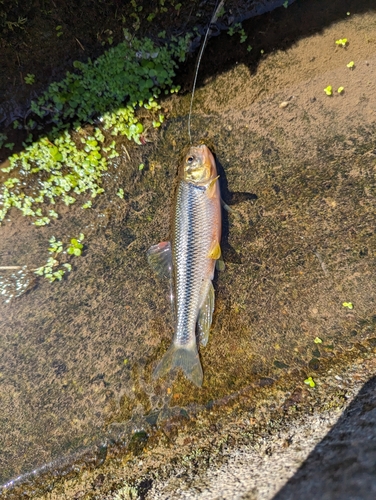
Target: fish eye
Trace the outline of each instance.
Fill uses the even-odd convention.
[[[194,157],[193,156],[189,156],[187,159],[187,163],[192,163],[194,159]]]

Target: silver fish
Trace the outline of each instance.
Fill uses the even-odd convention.
[[[212,320],[215,297],[212,283],[216,261],[221,255],[220,245],[221,231],[221,202],[217,171],[214,157],[206,145],[190,148],[180,169],[172,227],[172,242],[163,242],[153,246],[148,251],[148,262],[160,274],[169,277],[171,281],[172,301],[175,312],[175,330],[172,344],[154,371],[154,378],[163,376],[175,367],[182,369],[188,379],[198,386],[202,386],[203,374],[197,346],[196,333],[196,325],[201,345],[206,345]]]

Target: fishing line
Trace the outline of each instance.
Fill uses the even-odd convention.
[[[192,144],[191,131],[191,117],[194,97],[198,73],[202,57],[207,41],[211,25],[215,23],[218,17],[218,15],[224,4],[224,0],[221,0],[218,6],[218,2],[220,0],[216,0],[216,2],[213,13],[206,32],[203,43],[201,47],[197,61],[196,69],[193,84],[192,94],[191,97],[189,114],[188,121],[188,133],[190,144]]]

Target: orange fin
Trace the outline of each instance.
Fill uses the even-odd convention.
[[[221,254],[221,249],[218,241],[216,240],[213,241],[208,254],[208,258],[214,259],[216,260],[220,258]]]

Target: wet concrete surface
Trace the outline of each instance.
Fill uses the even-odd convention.
[[[327,381],[344,396],[342,407],[315,410],[314,405],[309,412],[298,410],[294,417],[267,423],[267,428],[250,442],[237,447],[225,446],[222,451],[225,461],[221,464],[209,462],[207,469],[199,470],[196,475],[190,474],[186,462],[184,472],[180,469],[177,475],[161,479],[155,478],[146,498],[197,499],[211,500],[232,498],[239,499],[264,499],[283,500],[308,497],[314,499],[374,499],[376,483],[374,467],[376,454],[375,409],[375,377],[365,382],[376,365],[373,359],[370,363],[354,363],[352,367],[339,376],[327,375]]]
[[[282,487],[276,498],[294,498],[305,488],[315,494],[312,478],[316,463],[325,479],[317,490],[323,499],[334,486],[328,476],[340,483],[341,457],[334,458],[341,436],[356,446],[344,447],[342,470],[354,470],[354,484],[360,481],[372,488],[373,432],[367,433],[373,418],[371,398],[365,407],[372,381],[316,450],[310,451],[336,422],[347,403],[374,374],[375,322],[375,212],[376,108],[374,103],[376,72],[374,27],[375,12],[345,15],[342,20],[309,33],[285,49],[270,50],[261,57],[256,71],[242,61],[212,78],[205,73],[196,96],[192,123],[194,140],[204,139],[214,150],[223,170],[221,180],[225,201],[234,201],[238,216],[226,215],[223,248],[227,268],[215,278],[216,310],[208,347],[201,350],[204,378],[203,390],[193,388],[179,373],[176,378],[153,382],[150,372],[171,341],[171,327],[165,284],[159,283],[147,267],[145,253],[149,246],[168,237],[172,188],[178,162],[187,141],[186,125],[189,95],[164,101],[171,115],[155,144],[132,150],[131,160],[122,157],[106,180],[106,193],[89,213],[72,207],[50,228],[35,228],[13,213],[10,222],[1,228],[0,254],[3,264],[40,265],[41,252],[52,233],[67,238],[85,232],[85,253],[68,280],[58,284],[41,283],[15,302],[0,305],[2,374],[2,426],[5,446],[1,466],[3,482],[53,461],[51,471],[41,477],[39,494],[33,473],[23,491],[32,498],[115,498],[124,481],[135,486],[140,498],[172,498],[189,475],[186,490],[196,480],[200,482],[212,461],[215,470],[231,468],[231,457],[252,450],[243,462],[261,463],[270,488],[261,488],[262,475],[255,475],[256,483],[234,481],[226,497],[269,499]],[[284,461],[288,449],[296,470],[307,457],[307,463],[296,474],[293,467],[276,479],[267,447],[277,448],[287,441],[278,456]],[[319,426],[321,431],[306,441],[301,454],[287,443],[292,431],[303,444],[307,428]],[[229,38],[219,38],[207,47],[207,59],[225,50]],[[204,498],[212,498],[207,478],[192,491]],[[297,2],[289,8],[298,20],[307,6]],[[336,46],[335,40],[346,36],[350,42],[346,50]],[[269,444],[257,460],[255,451],[265,439]],[[118,186],[124,186],[125,201],[115,197]],[[322,89],[333,84],[334,96],[328,97]],[[310,376],[317,384],[313,389],[303,382]],[[141,159],[147,167],[141,174],[136,168]],[[370,445],[359,453],[356,447],[364,441]],[[345,67],[350,60],[355,60],[355,70]],[[59,480],[59,470],[66,472],[66,480]],[[168,491],[162,488],[178,475]],[[351,310],[343,306],[344,301],[355,304]],[[40,495],[47,485],[51,492]],[[335,91],[344,85],[342,95]]]
[[[273,499],[278,500],[284,500],[302,497],[306,495],[313,499],[338,499],[342,498],[355,499],[375,498],[376,492],[375,462],[376,456],[376,441],[375,426],[376,420],[375,379],[373,376],[362,388],[358,394],[325,437],[312,451],[296,473]]]

